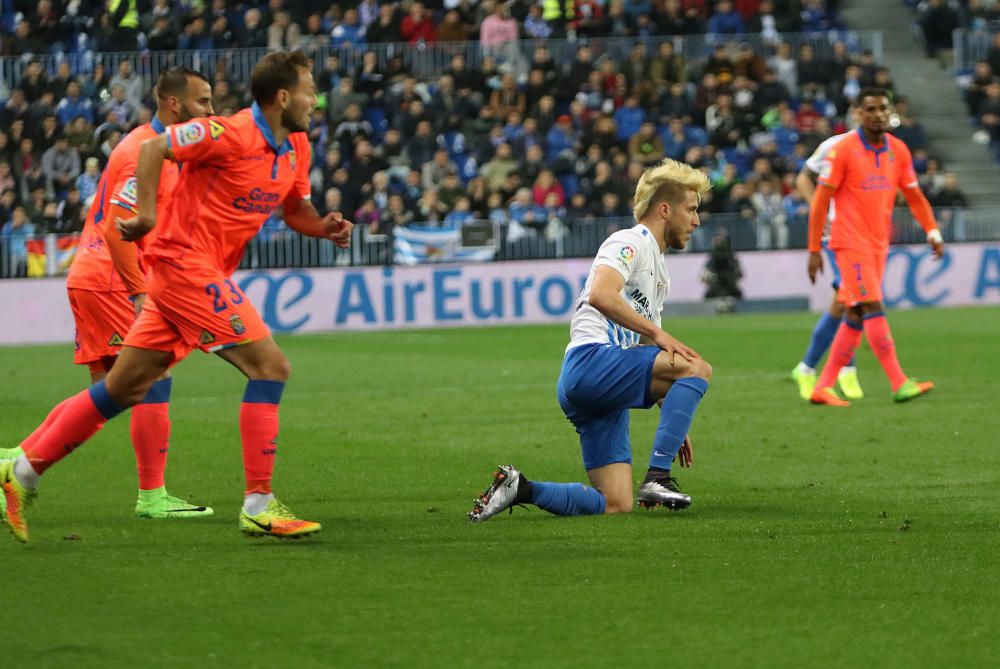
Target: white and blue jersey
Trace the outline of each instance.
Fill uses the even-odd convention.
[[[664,302],[669,292],[670,282],[662,252],[649,229],[642,224],[612,234],[601,246],[579,299],[571,324],[571,341],[567,347],[557,389],[560,406],[579,434],[584,465],[587,470],[619,462],[631,462],[628,409],[647,408],[655,403],[650,394],[653,364],[660,351],[655,345],[639,346],[640,335],[611,321],[588,303],[597,268],[610,266],[626,280],[621,295],[638,314],[659,326]]]
[[[806,168],[818,177],[829,176],[831,166],[828,159],[830,151],[844,138],[855,131],[851,131],[829,137],[821,143],[805,163]],[[828,246],[828,239],[830,227],[835,217],[835,210],[834,203],[831,199],[829,208],[828,217],[823,236],[823,248],[826,253],[832,269],[832,284],[835,289],[839,289],[840,283],[840,274],[834,253]]]
[[[649,229],[641,224],[613,233],[600,247],[576,307],[571,323],[571,339],[566,351],[587,344],[610,344],[624,349],[639,344],[639,334],[611,321],[589,304],[589,297],[598,267],[609,266],[618,272],[626,282],[620,294],[638,314],[659,325],[661,318],[663,304],[669,292],[670,280],[666,267],[663,254]]]

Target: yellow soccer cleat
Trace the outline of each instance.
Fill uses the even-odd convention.
[[[28,502],[33,496],[33,492],[21,485],[14,475],[14,460],[5,459],[0,461],[0,510],[4,522],[18,541],[26,544],[29,535],[25,509]]]
[[[259,514],[251,515],[242,510],[240,516],[240,528],[243,533],[253,536],[272,536],[282,538],[298,538],[319,532],[322,528],[320,523],[298,519],[286,506],[276,499],[271,499],[265,509]]]
[[[893,394],[895,402],[900,403],[908,401],[921,396],[927,393],[934,388],[934,383],[929,381],[921,382],[909,377]]]
[[[804,400],[809,400],[814,390],[817,379],[817,375],[814,369],[810,370],[801,363],[792,369],[791,376],[792,380],[796,382],[798,386],[800,397]]]
[[[842,393],[847,400],[859,400],[864,398],[864,393],[860,385],[856,368],[852,367],[845,367],[838,373],[838,384]]]

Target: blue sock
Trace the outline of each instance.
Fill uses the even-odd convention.
[[[145,404],[168,403],[171,394],[172,386],[172,377],[157,381],[153,384],[145,397],[140,403]]]
[[[676,455],[689,431],[697,407],[708,388],[708,381],[698,377],[685,377],[675,381],[665,397],[661,410],[659,424],[656,431],[649,463],[650,467],[669,471]]]
[[[814,328],[810,342],[802,362],[809,367],[815,369],[830,346],[842,321],[834,317],[826,310],[820,317]]]
[[[89,388],[89,393],[90,397],[98,411],[105,420],[110,420],[124,411],[110,396],[106,388],[103,378]]]
[[[579,483],[557,483],[532,481],[532,488],[531,503],[553,514],[563,516],[588,515],[595,515],[604,513],[606,503],[604,496],[596,490],[585,486]]]

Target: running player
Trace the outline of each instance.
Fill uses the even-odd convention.
[[[817,380],[816,367],[829,347],[843,318],[844,306],[837,298],[840,282],[840,272],[833,252],[829,249],[826,236],[824,234],[823,249],[830,264],[834,291],[828,310],[821,315],[814,328],[805,355],[791,373],[792,380],[796,382],[801,399],[809,400]],[[854,130],[827,138],[819,145],[796,177],[796,186],[805,201],[811,202],[815,192],[817,178],[822,172],[830,150]],[[864,395],[857,376],[857,370],[853,359],[838,373],[838,386],[847,399],[862,399]],[[853,104],[850,112],[852,127],[856,126],[856,111]],[[831,207],[830,221],[835,211]]]
[[[579,433],[584,465],[593,488],[581,484],[530,481],[512,465],[502,465],[469,514],[471,522],[482,522],[515,504],[533,504],[558,516],[629,512],[633,507],[632,464],[628,409],[650,407],[663,400],[646,476],[637,496],[640,506],[682,509],[690,505],[690,497],[680,491],[670,469],[676,456],[684,467],[691,465],[691,444],[687,434],[698,406],[712,377],[712,367],[695,352],[660,328],[662,306],[668,294],[670,282],[664,259],[666,248],[683,249],[699,222],[699,198],[711,187],[705,174],[672,159],[644,171],[636,187],[634,202],[635,227],[612,234],[602,245],[593,264],[570,325],[571,334],[557,388],[560,407]]]
[[[299,519],[270,492],[278,430],[278,405],[291,368],[255,309],[232,277],[247,244],[275,208],[283,207],[286,224],[302,234],[329,239],[346,248],[354,225],[335,212],[321,218],[309,200],[310,147],[306,133],[317,98],[308,58],[298,51],[269,53],[254,68],[250,82],[255,104],[231,117],[210,117],[168,127],[165,133],[143,143],[137,167],[137,216],[116,221],[125,240],[138,240],[158,226],[157,187],[166,160],[183,162],[174,201],[143,256],[150,264],[146,279],[149,298],[126,338],[119,358],[105,379],[65,401],[26,456],[0,462],[3,516],[17,540],[29,539],[24,507],[44,472],[93,435],[107,421],[141,400],[156,380],[195,347],[216,354],[239,369],[248,379],[239,419],[246,482],[245,497],[238,524],[246,534],[296,537],[320,531],[320,523]]]
[[[203,74],[182,67],[174,67],[161,74],[154,89],[158,109],[151,122],[135,128],[115,148],[98,184],[98,190],[85,222],[80,248],[67,276],[67,290],[76,325],[74,363],[89,366],[92,384],[104,378],[116,360],[125,336],[139,312],[146,297],[145,275],[139,257],[144,243],[149,243],[152,238],[126,243],[114,228],[115,218],[134,216],[136,188],[135,170],[141,143],[164,132],[166,126],[213,113],[211,85]],[[164,480],[170,434],[169,403],[172,379],[167,374],[155,382],[146,396],[131,412],[131,439],[136,456],[139,484],[135,515],[146,518],[183,518],[212,516],[213,510],[209,507],[195,505],[167,494]],[[161,210],[167,210],[178,176],[177,166],[171,162],[163,170],[159,184],[158,203]],[[15,458],[24,452],[30,453],[37,432],[20,446],[0,455]]]
[[[944,254],[944,245],[929,203],[919,188],[910,152],[904,143],[886,132],[891,109],[888,97],[884,90],[871,88],[861,91],[858,97],[861,128],[841,141],[829,153],[810,209],[808,274],[811,282],[822,269],[821,239],[831,198],[836,207],[829,244],[836,254],[842,273],[838,297],[846,306],[845,317],[835,336],[828,359],[810,399],[813,403],[849,407],[849,402],[839,399],[832,387],[840,369],[852,359],[863,332],[889,380],[895,401],[902,402],[918,397],[933,388],[933,383],[908,378],[901,369],[882,302],[882,281],[888,254],[890,223],[897,189],[901,190],[915,218],[924,229],[935,256],[939,258]]]

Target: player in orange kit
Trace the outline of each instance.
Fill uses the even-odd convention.
[[[841,284],[838,297],[848,309],[834,339],[828,359],[810,399],[813,403],[849,407],[849,402],[839,399],[833,388],[839,370],[852,359],[863,332],[889,379],[895,401],[902,402],[918,397],[933,388],[933,383],[917,381],[905,375],[898,361],[895,346],[882,304],[882,281],[888,254],[890,223],[897,187],[901,190],[915,218],[924,229],[935,256],[939,258],[944,254],[944,245],[929,203],[919,188],[909,149],[902,141],[886,133],[891,109],[885,90],[868,88],[861,91],[858,97],[861,128],[844,138],[830,152],[810,208],[808,273],[811,283],[822,269],[821,238],[830,201],[834,199],[837,214],[832,225],[829,245],[835,252],[841,272]]]
[[[320,531],[321,524],[299,519],[270,492],[278,432],[278,404],[291,369],[260,316],[231,277],[247,244],[273,210],[282,205],[287,225],[302,234],[329,239],[342,247],[348,246],[353,225],[336,212],[320,217],[309,199],[310,146],[306,135],[317,96],[308,58],[301,52],[273,52],[264,57],[251,72],[251,90],[256,103],[231,117],[198,119],[167,128],[164,134],[143,143],[137,168],[137,217],[117,220],[117,227],[125,240],[139,240],[157,226],[157,236],[146,248],[148,300],[125,340],[120,356],[105,379],[65,401],[36,440],[29,454],[0,462],[2,516],[16,538],[26,542],[29,533],[24,509],[42,474],[100,429],[106,421],[143,399],[157,378],[194,348],[215,353],[239,369],[248,379],[240,414],[246,493],[239,523],[245,534],[296,537]],[[157,187],[164,164],[169,158],[183,163],[175,197],[164,220],[158,222]]]
[[[154,89],[158,109],[151,122],[135,128],[114,149],[98,184],[98,190],[87,216],[79,250],[67,278],[67,290],[76,325],[74,363],[89,366],[92,384],[103,379],[116,360],[125,336],[141,308],[146,296],[145,278],[140,256],[145,239],[135,243],[123,241],[113,225],[116,218],[134,215],[136,196],[135,168],[142,142],[164,132],[165,126],[212,114],[211,87],[205,75],[183,67],[174,67],[160,74]],[[170,430],[168,406],[172,381],[168,374],[154,383],[146,397],[131,410],[131,438],[137,461],[139,489],[135,515],[147,518],[183,518],[212,516],[211,507],[195,505],[167,494],[164,481]],[[171,163],[162,173],[159,185],[158,204],[164,211],[168,206],[178,178],[178,166]],[[18,447],[2,455],[16,458],[23,452],[30,453],[37,431]]]

